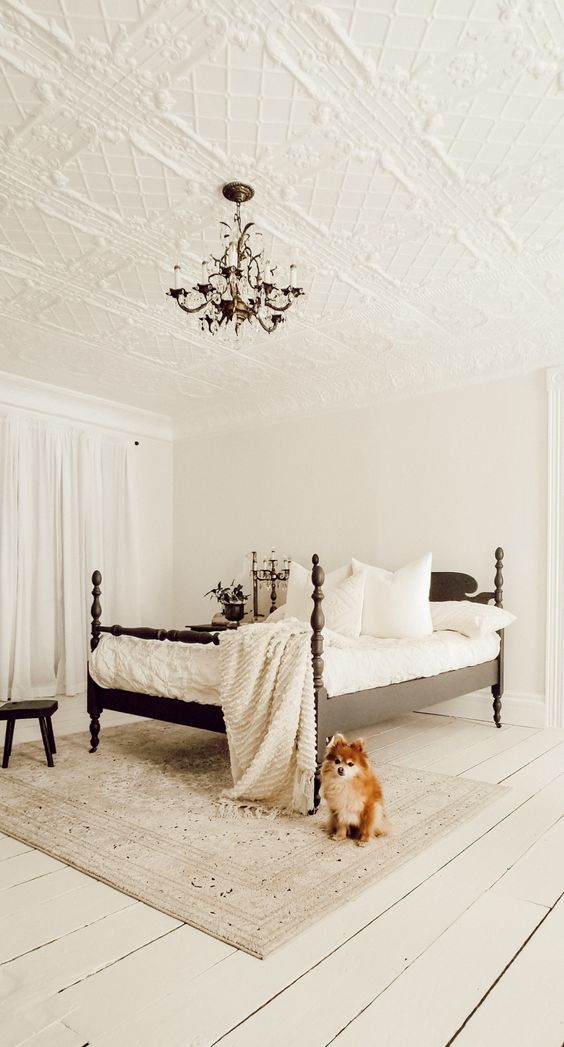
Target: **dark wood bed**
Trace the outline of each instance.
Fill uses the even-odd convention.
[[[312,557],[313,611],[311,617],[311,643],[316,715],[318,769],[322,761],[327,739],[338,731],[345,733],[417,709],[490,686],[493,698],[493,717],[496,727],[501,727],[501,706],[504,672],[504,635],[500,632],[501,643],[498,656],[493,660],[473,666],[378,688],[328,697],[323,678],[323,587],[325,574],[317,555]],[[104,709],[108,709],[188,726],[226,733],[221,707],[122,690],[101,688],[87,673],[87,708],[90,718],[90,752],[95,753],[99,745],[100,717]],[[187,643],[218,644],[221,636],[211,631],[172,630],[101,625],[101,573],[96,571],[92,574],[91,651],[96,648],[102,633]],[[503,549],[496,548],[494,590],[478,592],[478,583],[471,575],[455,572],[432,572],[430,601],[465,600],[502,606],[503,566]],[[319,791],[316,786],[315,807],[319,801]]]

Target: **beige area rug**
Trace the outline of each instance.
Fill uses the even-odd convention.
[[[226,818],[217,799],[222,788],[231,784],[226,738],[154,720],[102,730],[99,751],[90,756],[86,734],[61,737],[54,770],[47,768],[41,742],[14,747],[9,769],[0,771],[0,830],[53,856],[170,915],[261,958],[322,915],[335,908],[418,853],[499,794],[500,787],[388,765],[378,767],[383,784],[393,835],[360,849],[350,840],[336,844],[325,835],[323,810],[312,817],[253,817],[230,810]]]

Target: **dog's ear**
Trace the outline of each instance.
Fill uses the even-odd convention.
[[[351,748],[360,752],[365,752],[365,743],[363,738],[359,738],[349,744]]]
[[[343,735],[338,733],[329,738],[327,742],[327,747],[326,751],[329,752],[337,743],[341,742],[345,742],[345,739]]]

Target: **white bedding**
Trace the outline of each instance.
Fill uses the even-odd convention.
[[[381,639],[365,636],[353,641],[334,634],[325,634],[324,683],[330,696],[388,685],[490,661],[498,655],[500,639],[497,633],[472,639],[452,631],[439,631],[419,639]],[[91,657],[90,674],[101,687],[122,689],[206,704],[219,704],[219,648],[214,645],[195,645],[104,634]],[[249,629],[263,626],[244,626]]]

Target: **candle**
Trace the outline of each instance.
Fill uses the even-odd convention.
[[[263,558],[263,570],[265,570],[267,565],[267,561],[266,558]]]
[[[272,282],[272,275],[271,264],[269,260],[266,260],[264,267],[264,281],[268,283]]]
[[[179,290],[180,286],[180,267],[177,263],[174,267],[174,288]]]
[[[292,288],[296,287],[296,276],[297,268],[295,264],[290,264],[290,287]]]
[[[237,266],[238,260],[237,245],[232,241],[229,246],[228,251],[227,258],[227,262],[228,266]]]
[[[208,284],[208,264],[204,261],[202,262],[201,281],[202,284]]]

